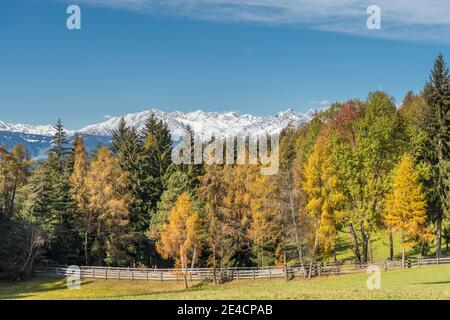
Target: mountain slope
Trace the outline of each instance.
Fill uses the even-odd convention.
[[[146,111],[125,115],[123,117],[127,124],[138,129],[142,128],[146,120],[152,114],[166,122],[174,136],[180,136],[183,130],[186,126],[190,126],[196,134],[204,137],[217,136],[236,135],[241,134],[245,135],[261,133],[272,133],[279,132],[290,124],[294,126],[297,126],[309,120],[311,115],[298,113],[290,109],[279,113],[274,116],[256,116],[248,114],[241,115],[231,112],[224,113],[199,111],[191,112],[163,112],[157,109],[153,109]],[[80,133],[94,135],[109,136],[116,127],[122,117],[114,117],[102,123],[91,125],[79,130]]]
[[[186,126],[190,126],[198,137],[204,139],[214,136],[231,136],[269,133],[270,134],[277,133],[289,125],[296,127],[310,120],[311,114],[298,113],[291,109],[279,113],[274,116],[256,116],[248,114],[242,115],[231,112],[226,113],[197,111],[193,112],[163,112],[157,109],[129,114],[123,116],[128,125],[136,128],[141,129],[148,118],[152,113],[158,118],[166,122],[171,130],[172,135],[175,141],[183,134],[183,130]],[[9,149],[16,144],[25,144],[34,158],[44,158],[51,145],[51,138],[55,131],[52,125],[36,126],[21,124],[11,124],[0,121],[0,145],[6,145]],[[88,150],[92,150],[101,145],[108,145],[113,131],[117,126],[122,117],[114,117],[104,122],[87,126],[79,130],[68,130],[67,134],[71,143],[76,132],[84,136]]]

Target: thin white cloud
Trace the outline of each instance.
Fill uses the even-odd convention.
[[[322,100],[318,100],[312,101],[311,100],[310,105],[319,106],[327,106],[331,104],[331,101],[329,100],[324,99]]]
[[[319,30],[409,41],[424,41],[450,44],[450,0],[445,0],[79,0],[78,3],[129,9],[146,13],[182,16],[196,19],[217,21],[246,22],[276,25],[290,25],[304,27]],[[367,15],[366,10],[369,5],[377,5],[381,8],[382,20],[382,30],[367,30],[366,25]]]

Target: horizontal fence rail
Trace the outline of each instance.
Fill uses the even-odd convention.
[[[185,278],[190,281],[234,280],[245,279],[262,279],[283,278],[304,277],[305,274],[302,267],[289,267],[231,268],[218,269],[214,270],[209,268],[170,269],[148,268],[128,268],[106,267],[82,266],[78,268],[80,278],[97,279],[133,280],[174,281],[183,281]],[[316,264],[312,265],[312,276],[316,277],[320,276],[362,273],[366,273],[369,266],[376,266],[385,271],[402,269],[402,260],[387,260],[383,262],[365,263],[358,264],[350,263]],[[66,266],[53,266],[41,267],[36,268],[34,272],[35,276],[65,277],[74,275],[72,270]],[[404,268],[412,268],[435,265],[446,264],[450,264],[450,257],[437,259],[435,258],[426,258],[406,259]],[[306,274],[308,274],[310,265],[305,265]]]

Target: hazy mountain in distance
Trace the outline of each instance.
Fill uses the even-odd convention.
[[[122,117],[129,126],[141,129],[151,113],[167,123],[175,141],[181,136],[185,127],[189,125],[199,137],[204,139],[213,136],[231,136],[257,134],[269,134],[278,133],[289,125],[296,127],[310,120],[312,113],[299,113],[291,109],[277,113],[275,116],[256,116],[248,114],[240,115],[233,112],[205,112],[200,110],[193,112],[164,112],[157,109],[152,109],[144,112],[133,113],[118,117],[113,117],[103,122],[87,126],[78,130],[67,130],[68,140],[72,142],[76,132],[84,136],[88,150],[91,151],[101,145],[108,145],[111,140],[111,135]],[[9,149],[16,144],[24,144],[30,152],[33,158],[45,158],[48,150],[51,146],[51,138],[55,132],[52,125],[41,125],[11,124],[0,121],[0,145],[6,145]]]

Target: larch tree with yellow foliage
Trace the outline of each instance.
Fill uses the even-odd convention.
[[[88,208],[89,200],[88,189],[86,183],[88,168],[88,164],[87,155],[83,139],[79,134],[75,139],[74,144],[74,163],[73,172],[70,178],[71,188],[72,195],[78,207],[81,218],[83,224],[82,231],[84,237],[83,241],[84,257],[86,265],[88,265],[89,255],[88,245],[89,241],[89,236],[93,229],[93,224],[92,213]]]
[[[184,277],[185,288],[188,289],[187,278],[187,270],[190,260],[196,250],[199,250],[200,244],[200,219],[199,214],[194,208],[193,204],[189,195],[185,192],[179,196],[175,205],[170,212],[168,224],[164,225],[161,233],[161,237],[157,245],[158,252],[166,259],[172,258],[176,260],[176,265],[181,267],[183,271]]]
[[[222,267],[226,244],[225,242],[223,229],[224,229],[222,210],[222,205],[223,199],[226,193],[226,186],[223,182],[223,171],[221,166],[214,164],[216,165],[205,166],[205,171],[199,182],[199,186],[196,191],[199,196],[204,201],[205,227],[206,231],[204,237],[204,242],[207,248],[210,252],[208,263],[212,268],[213,274],[213,279],[214,283],[217,283],[216,272],[218,266]]]
[[[339,181],[336,169],[332,162],[331,156],[327,144],[329,140],[328,130],[326,129],[318,138],[305,166],[305,179],[303,183],[303,189],[307,198],[306,211],[316,222],[315,238],[309,270],[308,278],[312,278],[312,268],[315,260],[318,247],[321,246],[325,255],[329,255],[334,252],[337,234],[336,225],[341,214],[340,210],[345,199],[340,187]]]
[[[432,237],[429,233],[426,227],[426,199],[421,185],[418,181],[418,175],[415,169],[412,158],[408,155],[404,155],[396,167],[393,179],[392,192],[387,195],[385,201],[385,214],[384,219],[387,226],[392,232],[401,234],[402,242],[402,267],[405,267],[405,248],[413,245],[413,242],[407,241],[410,239],[425,238]]]
[[[126,172],[121,169],[118,159],[114,157],[106,147],[102,147],[98,151],[96,156],[92,162],[86,178],[86,186],[88,194],[88,204],[87,208],[92,213],[93,217],[97,222],[96,226],[97,234],[96,245],[99,255],[104,257],[105,262],[109,265],[126,265],[130,262],[126,250],[126,243],[128,235],[127,228],[129,220],[129,213],[128,209],[131,198],[127,190],[128,182]]]
[[[248,231],[249,236],[252,241],[254,252],[258,265],[262,267],[275,264],[277,263],[276,251],[284,252],[284,246],[281,250],[277,250],[278,245],[284,245],[284,243],[281,243],[283,228],[283,215],[279,212],[276,201],[274,201],[275,187],[275,180],[273,176],[261,175],[258,166],[253,166],[251,174],[251,179],[249,179],[249,192],[253,195],[250,199],[250,203],[251,225]]]

